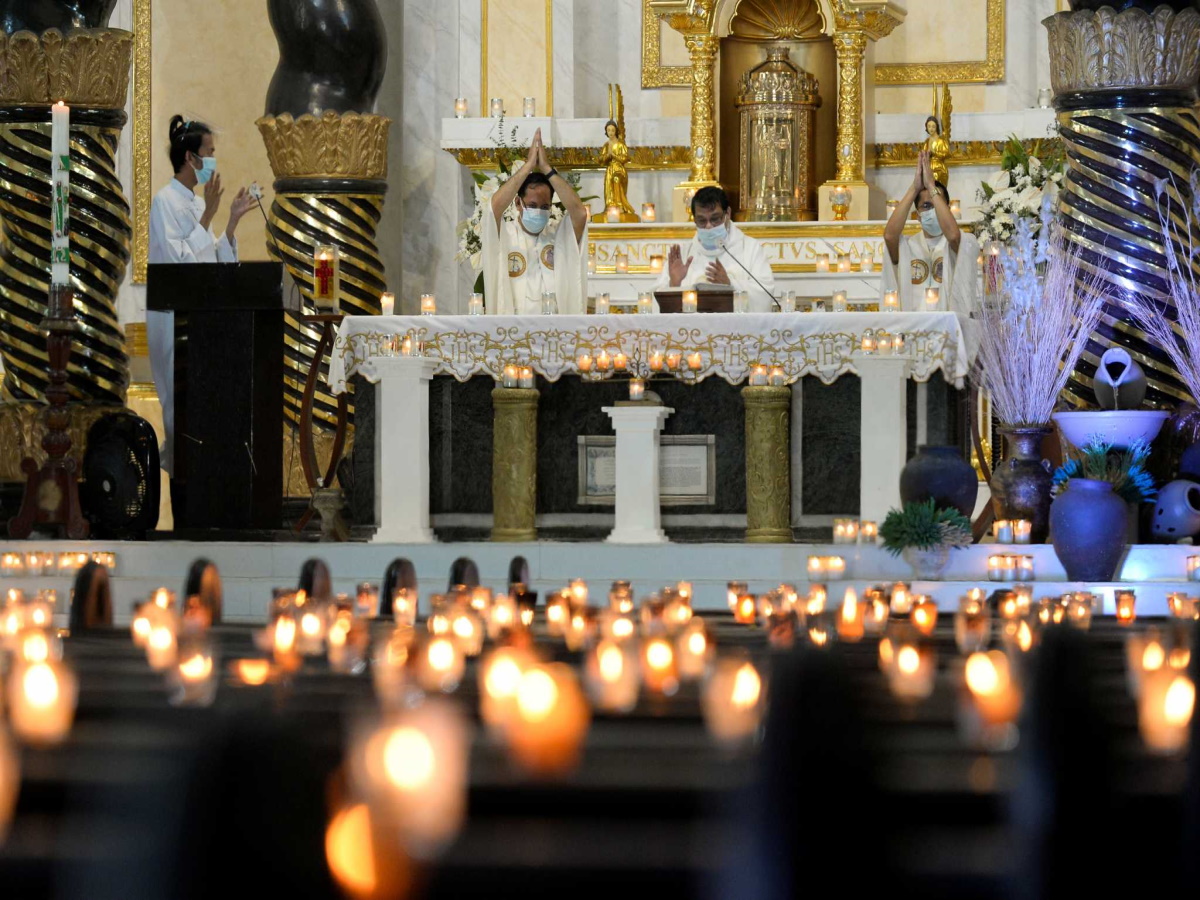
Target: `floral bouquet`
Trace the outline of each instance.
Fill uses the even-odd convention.
[[[1015,234],[1017,221],[1024,219],[1029,222],[1035,234],[1041,226],[1040,213],[1044,200],[1048,197],[1052,203],[1056,201],[1064,176],[1064,166],[1062,158],[1052,156],[1040,158],[1040,142],[1035,142],[1032,154],[1015,135],[1010,137],[1001,158],[1001,170],[981,185],[977,195],[981,203],[979,225],[976,235],[981,242],[996,241],[1007,244]]]

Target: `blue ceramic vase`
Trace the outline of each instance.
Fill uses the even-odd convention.
[[[964,460],[958,448],[950,446],[919,445],[916,454],[906,465],[902,471],[900,481],[900,493],[903,504],[922,502],[934,498],[937,508],[954,508],[970,519],[973,515],[978,491],[978,477],[972,466]]]
[[[1179,479],[1170,482],[1159,491],[1151,523],[1152,538],[1158,542],[1173,543],[1200,533],[1200,484],[1188,479]]]
[[[1051,541],[1070,581],[1101,582],[1111,581],[1125,551],[1127,504],[1113,492],[1111,482],[1077,478],[1068,480],[1066,489],[1052,503],[1050,513]]]

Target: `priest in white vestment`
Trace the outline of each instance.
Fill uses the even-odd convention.
[[[679,245],[672,246],[668,253],[668,263],[654,287],[655,291],[682,287],[686,289],[727,288],[748,293],[750,312],[770,312],[775,306],[773,272],[761,244],[741,231],[732,221],[730,202],[721,187],[709,186],[698,190],[692,199],[692,215],[697,231],[684,256]]]
[[[949,310],[958,314],[965,333],[971,329],[968,324],[979,303],[977,270],[979,251],[978,241],[972,234],[962,231],[950,209],[948,189],[933,177],[927,152],[922,151],[918,159],[916,177],[885,226],[884,239],[887,256],[883,263],[882,292],[898,291],[900,307],[904,311]],[[917,234],[905,236],[903,232],[915,203],[922,228]],[[926,302],[927,288],[938,288],[938,302],[936,306]]]
[[[223,193],[220,176],[217,172],[212,131],[205,124],[175,116],[170,125],[170,156],[175,172],[173,179],[155,195],[150,211],[148,260],[149,264],[238,262],[238,250],[235,232],[242,216],[257,204],[244,187],[232,202],[227,226],[218,238],[211,224],[219,208]],[[174,417],[174,312],[147,311],[147,339],[152,372],[162,409],[165,434],[160,451],[160,467],[173,476]],[[204,186],[203,198],[194,193],[197,185]]]
[[[481,224],[482,252],[486,313],[494,315],[542,315],[544,294],[555,294],[550,313],[585,315],[587,296],[587,271],[586,248],[588,219],[587,209],[570,183],[549,165],[539,128],[532,141],[526,163],[498,188],[484,210]],[[549,225],[553,198],[556,193],[567,211],[555,228]],[[505,220],[505,212],[515,203],[516,221]]]

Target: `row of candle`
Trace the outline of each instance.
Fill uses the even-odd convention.
[[[892,333],[882,330],[867,329],[863,334],[860,340],[860,350],[865,355],[874,355],[887,356],[904,353],[906,345],[905,335],[901,333]]]
[[[990,555],[988,559],[988,577],[990,581],[999,582],[1022,581],[1034,581],[1033,557],[1024,555]]]
[[[949,206],[951,214],[958,220],[961,216],[961,204],[959,199],[951,199]],[[888,200],[886,204],[886,215],[889,220],[898,208],[899,204],[899,200]]]
[[[830,254],[816,254],[814,268],[817,273],[829,273],[833,272],[846,273],[854,271],[852,257],[848,254],[839,254],[835,257]],[[858,271],[868,273],[878,270],[873,251],[869,250],[859,256]]]
[[[502,98],[490,98],[489,105],[490,116],[495,119],[505,115],[504,101]],[[522,111],[523,117],[530,118],[536,117],[536,97],[524,97],[522,101]],[[468,99],[460,97],[454,101],[454,117],[460,119],[468,117]]]
[[[834,545],[845,544],[856,544],[860,542],[875,542],[878,537],[878,526],[876,522],[868,520],[859,520],[847,518],[835,518],[833,524],[833,541]]]
[[[20,590],[10,589],[5,592],[3,608],[0,613],[0,639],[10,660],[4,699],[12,732],[22,743],[37,746],[47,746],[60,743],[69,733],[74,718],[78,686],[76,674],[62,661],[62,641],[52,630],[55,596],[53,591],[43,591],[30,600]],[[8,764],[3,758],[6,748],[0,745],[0,770]],[[0,793],[5,788],[0,771]]]
[[[103,565],[111,572],[116,568],[116,554],[108,551],[70,551],[58,552],[44,551],[12,552],[0,553],[0,575],[12,577],[24,575],[41,576],[73,574],[90,561]]]
[[[1012,544],[1027,545],[1031,543],[1032,522],[1024,519],[1017,519],[1011,520],[1001,519],[994,522],[993,531],[995,542],[999,544]]]

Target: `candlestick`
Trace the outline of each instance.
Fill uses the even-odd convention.
[[[655,204],[650,202],[642,203],[642,222],[656,222],[656,211]]]
[[[503,100],[500,98],[491,98],[490,103],[490,111],[492,117],[500,117],[504,115]]]
[[[834,291],[832,298],[832,312],[845,312],[847,308],[847,292],[844,290]]]
[[[536,100],[532,97],[523,97],[523,116],[528,118],[535,117],[536,113]]]
[[[69,284],[70,252],[69,228],[70,218],[70,108],[61,101],[52,105],[51,164],[52,214],[51,245],[51,284],[62,286]]]
[[[456,98],[454,106],[455,117],[460,119],[466,117],[468,108],[467,102],[467,98]]]
[[[393,292],[384,292],[381,296],[381,316],[390,316],[394,315],[395,299]]]
[[[482,315],[484,312],[484,297],[482,293],[472,293],[469,298],[468,303],[468,315]]]
[[[687,290],[682,292],[681,299],[681,311],[684,313],[696,313],[698,306],[698,298],[697,291],[693,290]]]
[[[339,291],[340,260],[338,250],[332,246],[324,245],[316,248],[314,252],[314,275],[313,298],[319,313],[326,314],[337,314],[339,307],[338,295]]]
[[[651,255],[649,266],[651,274],[661,274],[664,266],[664,257],[661,255]]]
[[[595,301],[595,314],[600,315],[607,315],[610,311],[610,296],[607,292],[597,294]]]

